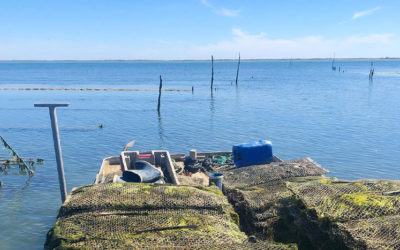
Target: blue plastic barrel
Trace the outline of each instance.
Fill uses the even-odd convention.
[[[234,145],[232,149],[233,157],[235,165],[238,167],[260,164],[267,164],[272,162],[274,158],[273,155],[271,142],[266,140],[261,140],[257,142],[252,142]]]

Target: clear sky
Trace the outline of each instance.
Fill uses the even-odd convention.
[[[332,57],[335,51],[337,57],[400,57],[400,0],[394,0],[242,0],[156,0],[152,1],[114,0],[0,0],[0,60],[29,59],[27,60],[99,59],[208,59],[212,53],[215,58],[236,58],[240,51],[242,58],[299,58]]]

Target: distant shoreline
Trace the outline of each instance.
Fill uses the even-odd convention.
[[[176,59],[172,60],[154,59],[136,59],[132,60],[126,59],[110,59],[100,60],[102,59],[96,60],[83,60],[85,59],[79,60],[61,60],[63,59],[55,60],[30,60],[0,60],[0,64],[2,62],[194,62],[211,61],[208,59]],[[331,60],[334,58],[282,58],[280,59],[276,58],[274,59],[241,59],[241,61],[310,61],[327,60]],[[377,58],[335,58],[335,60],[399,60],[400,57],[379,57]],[[214,61],[237,61],[237,59],[214,59]]]
[[[190,89],[170,89],[172,88],[158,90],[160,89],[142,88],[133,89],[121,88],[67,88],[45,87],[29,87],[13,88],[7,87],[5,88],[0,88],[0,91],[53,91],[57,91],[61,90],[70,91],[132,91],[136,92],[143,91],[149,92],[153,91],[153,92],[157,91],[176,92],[186,92],[193,91]]]

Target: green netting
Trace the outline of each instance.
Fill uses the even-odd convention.
[[[265,165],[257,165],[248,167],[236,168],[232,170],[224,171],[223,170],[225,187],[232,188],[258,185],[263,184],[268,184],[273,185],[274,181],[284,180],[296,177],[315,176],[321,176],[330,172],[309,158],[299,159],[281,162],[275,162]]]
[[[211,188],[200,188],[184,186],[160,185],[125,183],[109,183],[82,187],[73,191],[60,210],[59,216],[55,225],[48,235],[45,248],[49,249],[56,248],[64,249],[69,248],[146,249],[164,248],[169,249],[202,249],[206,248],[217,249],[229,248],[236,249],[288,249],[294,247],[265,242],[250,243],[245,234],[238,229],[239,218],[221,192]]]
[[[192,208],[202,209],[203,211],[207,211],[221,213],[230,208],[230,204],[226,202],[221,192],[211,188],[207,188],[184,186],[160,185],[125,183],[109,183],[97,185],[85,186],[72,191],[71,196],[68,200],[66,205],[62,206],[60,210],[60,217],[75,212],[102,210],[147,210],[168,208],[171,209],[177,209],[181,208],[185,209]]]
[[[304,202],[306,206],[315,209],[319,217],[326,217],[333,221],[346,221],[350,220],[400,214],[400,196],[393,195],[383,195],[384,192],[400,190],[400,183],[383,181],[367,182],[345,182],[334,179],[324,178],[319,180],[304,182],[289,182],[288,187]]]
[[[382,217],[379,217],[368,219],[353,220],[341,223],[337,223],[338,226],[337,233],[344,237],[344,238],[349,237],[353,240],[348,242],[350,242],[349,247],[354,248],[358,246],[362,246],[369,249],[400,249],[400,216],[386,216]],[[353,241],[356,243],[351,243]]]
[[[240,222],[242,229],[250,234],[256,235],[260,239],[265,240],[270,239],[274,239],[274,231],[273,226],[276,221],[280,219],[281,210],[285,207],[283,201],[291,198],[293,194],[286,186],[285,182],[281,181],[282,182],[274,182],[274,185],[264,184],[253,186],[243,187],[236,189],[227,189],[226,193],[230,202],[235,205],[235,210],[240,214]]]
[[[400,231],[400,197],[397,192],[400,188],[400,181],[368,180],[348,182],[330,178],[320,178],[322,179],[312,181],[292,183],[289,181],[288,186],[305,205],[309,209],[315,212],[319,222],[324,225],[331,235],[335,237],[340,237],[343,242],[350,248],[374,249],[398,249],[400,245],[399,235]]]
[[[228,198],[233,204],[241,219],[241,227],[247,232],[254,233],[259,239],[270,239],[280,242],[287,243],[296,242],[301,249],[398,249],[400,245],[399,241],[400,227],[400,181],[367,180],[355,181],[342,181],[332,178],[326,178],[321,176],[295,177],[284,175],[280,175],[265,176],[267,167],[257,166],[259,168],[250,167],[240,169],[240,177],[235,178],[238,184],[229,179],[226,191]],[[254,178],[250,178],[255,172],[259,175]],[[302,173],[312,173],[313,171],[306,170]],[[292,174],[299,175],[294,171],[288,171]],[[243,179],[247,179],[249,183],[242,182]],[[288,166],[285,162],[280,165]],[[266,179],[273,181],[262,182]]]
[[[300,249],[400,249],[400,181],[365,180],[355,181],[343,181],[323,176],[327,171],[310,159],[285,162],[239,168],[224,171],[225,193],[237,213],[233,209],[223,194],[215,189],[199,187],[126,183],[113,183],[86,186],[74,190],[61,209],[54,229],[50,231],[46,243],[46,248],[95,248],[186,249],[296,249],[297,244]],[[247,235],[252,235],[251,239],[256,243],[249,242]]]

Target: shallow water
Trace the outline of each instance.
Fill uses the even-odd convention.
[[[400,179],[398,168],[400,160],[400,110],[400,75],[392,72],[400,72],[400,60],[374,60],[376,75],[371,83],[368,79],[370,60],[345,60],[336,62],[345,72],[331,71],[331,62],[322,60],[284,61],[241,61],[239,86],[235,87],[236,61],[215,61],[215,92],[210,95],[210,63],[202,61],[168,62],[0,62],[0,87],[107,87],[130,88],[158,88],[159,74],[163,76],[165,88],[194,88],[194,92],[162,92],[161,117],[156,113],[158,92],[54,91],[0,91],[0,133],[21,155],[45,158],[45,165],[37,167],[35,176],[26,183],[27,177],[10,174],[6,176],[0,175],[4,185],[0,190],[0,249],[43,248],[46,234],[55,222],[60,203],[60,199],[53,145],[48,112],[46,108],[34,108],[32,104],[42,102],[69,102],[71,107],[57,109],[68,191],[77,186],[92,183],[104,157],[118,155],[125,144],[131,140],[136,139],[135,148],[140,150],[155,149],[167,149],[171,152],[187,152],[193,147],[199,151],[230,150],[232,144],[263,139],[272,140],[275,154],[285,159],[310,156],[331,171],[330,175],[345,179],[374,178]],[[0,155],[7,155],[6,150],[0,150]],[[103,129],[97,128],[100,123],[104,125]]]

